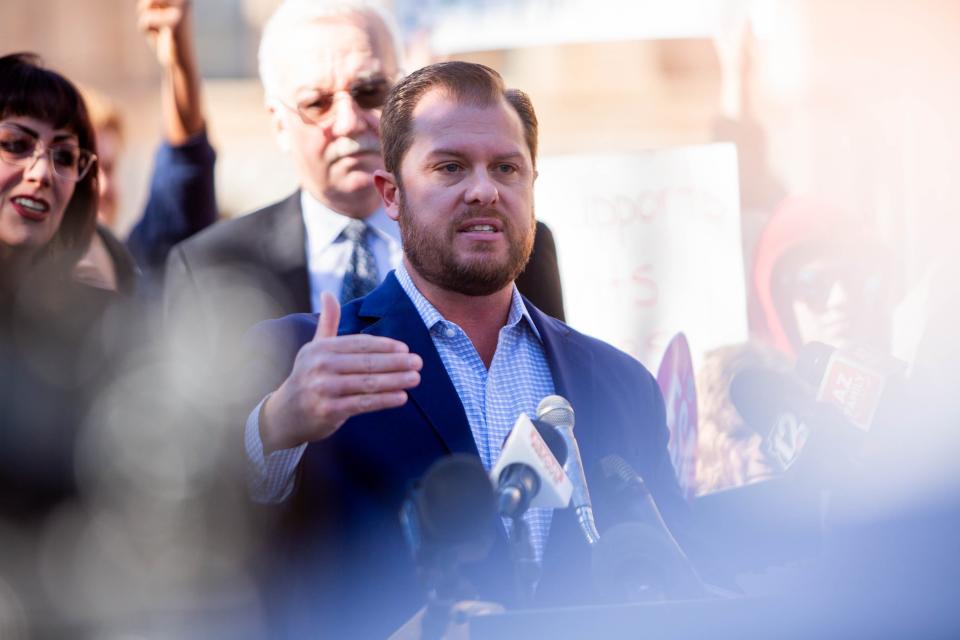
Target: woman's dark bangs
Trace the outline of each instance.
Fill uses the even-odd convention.
[[[45,69],[19,64],[0,72],[0,117],[5,118],[15,116],[33,117],[51,124],[54,128],[70,130],[82,136],[81,114],[84,110],[80,108],[78,91],[58,74]]]

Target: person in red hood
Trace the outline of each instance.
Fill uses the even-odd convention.
[[[802,346],[811,341],[820,341],[839,348],[866,346],[882,352],[888,351],[893,305],[898,288],[893,254],[882,245],[876,235],[837,208],[809,197],[792,197],[783,201],[762,231],[757,244],[752,275],[751,341],[708,351],[697,375],[699,430],[698,494],[765,480],[776,474],[775,467],[763,452],[762,425],[747,425],[728,396],[731,380],[744,369],[759,368],[782,373],[793,371],[793,362]]]
[[[828,204],[809,197],[790,197],[782,203],[761,233],[755,256],[752,283],[755,306],[751,326],[756,337],[792,357],[808,342],[819,341],[838,348],[847,348],[857,345],[888,351],[892,313],[898,287],[893,254],[866,225]]]

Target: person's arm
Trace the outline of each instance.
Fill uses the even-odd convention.
[[[406,344],[390,338],[362,334],[337,336],[340,314],[339,304],[332,294],[324,292],[321,297],[322,309],[313,339],[302,347],[297,354],[291,371],[281,385],[265,399],[260,416],[259,429],[264,451],[267,455],[275,451],[292,448],[332,436],[351,416],[402,406],[407,400],[406,390],[419,384],[422,361],[418,355],[410,353]]]
[[[193,45],[191,8],[188,0],[140,0],[138,7],[140,28],[154,46],[162,71],[161,96],[164,141],[157,151],[148,201],[143,214],[128,238],[128,247],[148,277],[147,286],[158,290],[162,284],[164,264],[172,247],[215,222],[217,215],[214,181],[215,152],[207,140],[203,112],[199,73]]]
[[[185,143],[190,137],[202,132],[205,127],[199,71],[194,48],[192,22],[192,8],[189,0],[140,0],[138,8],[140,30],[145,33],[153,46],[162,71],[161,99],[165,140],[171,145],[177,146]]]
[[[247,477],[248,493],[252,501],[263,504],[276,504],[284,501],[292,494],[297,466],[306,448],[306,442],[291,448],[274,451],[269,453],[265,452],[260,433],[260,421],[266,397],[254,409],[247,418],[244,431],[245,449],[247,460]]]
[[[407,400],[406,390],[419,384],[422,359],[410,353],[406,344],[390,338],[363,334],[337,335],[341,308],[333,295],[326,291],[321,298],[322,310],[312,336],[291,333],[288,320],[261,323],[250,332],[246,351],[249,364],[243,366],[246,380],[238,385],[252,384],[253,397],[263,397],[257,388],[273,388],[282,377],[282,382],[245,417],[244,435],[250,498],[260,503],[276,503],[285,500],[292,492],[295,472],[307,444],[331,437],[351,416],[402,406]]]

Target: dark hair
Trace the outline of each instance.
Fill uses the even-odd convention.
[[[393,174],[399,180],[399,170],[402,159],[412,142],[412,114],[420,99],[429,91],[436,88],[442,88],[458,101],[484,106],[493,104],[500,100],[505,100],[515,109],[523,125],[525,140],[535,167],[536,162],[538,133],[538,121],[531,101],[525,93],[516,89],[506,89],[499,73],[484,65],[460,61],[448,61],[434,64],[421,68],[401,80],[392,90],[382,113],[380,127],[385,169]]]
[[[32,117],[50,124],[55,128],[67,130],[77,135],[79,147],[96,153],[95,134],[84,102],[78,89],[68,80],[57,72],[45,68],[37,55],[29,53],[15,53],[0,57],[0,119],[16,116]],[[97,167],[93,165],[84,178],[77,183],[60,225],[53,238],[42,254],[64,261],[67,268],[72,267],[87,248],[95,227],[98,202]]]

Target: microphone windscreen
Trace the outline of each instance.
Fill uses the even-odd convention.
[[[422,526],[431,538],[442,544],[454,544],[471,541],[477,538],[477,534],[490,526],[495,514],[495,498],[488,476],[478,458],[461,454],[456,454],[442,458],[431,466],[421,480],[417,499]]]
[[[644,481],[626,461],[620,456],[616,454],[610,454],[601,459],[601,467],[604,477],[611,486],[617,491],[623,491],[628,488],[642,495],[648,495],[649,492]]]
[[[831,356],[836,349],[824,343],[813,341],[804,345],[798,353],[795,370],[799,378],[814,387],[818,387],[822,380]]]
[[[544,436],[552,440],[556,430],[552,428],[545,430],[539,429],[525,413],[520,413],[505,442],[500,453],[489,474],[494,485],[499,486],[502,480],[501,475],[506,468],[515,464],[523,464],[529,466],[541,478],[541,488],[531,503],[530,507],[564,508],[568,505],[573,488],[560,460],[555,455],[553,449],[562,454],[566,453],[566,449],[561,450],[558,444],[549,445]]]
[[[538,432],[558,462],[561,466],[565,464],[568,456],[568,448],[563,438],[556,428],[550,424],[538,419],[531,420]]]
[[[746,368],[736,373],[731,380],[729,391],[730,400],[748,426],[765,436],[780,415],[786,411],[800,413],[812,399],[812,391],[806,388],[800,380],[789,374],[758,368]]]
[[[816,388],[816,400],[836,407],[850,424],[864,431],[869,431],[889,385],[896,388],[907,368],[906,363],[888,355],[859,346],[845,349],[837,349],[821,343],[813,342],[804,346],[799,355],[796,369],[798,376]]]
[[[557,395],[551,395],[542,399],[538,405],[536,418],[553,426],[563,428],[568,427],[573,428],[575,422],[575,418],[573,409],[569,402],[564,397]]]

